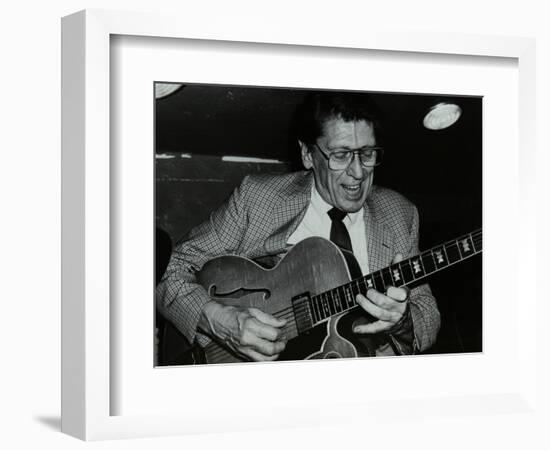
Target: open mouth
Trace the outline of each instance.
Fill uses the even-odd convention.
[[[348,185],[342,184],[342,188],[347,192],[351,194],[355,194],[358,193],[361,187],[361,184],[352,185]]]

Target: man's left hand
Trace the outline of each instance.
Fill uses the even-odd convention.
[[[353,332],[361,334],[374,334],[390,330],[402,319],[407,310],[407,305],[409,294],[408,289],[391,286],[387,289],[386,295],[373,289],[369,289],[365,296],[358,294],[356,298],[358,304],[368,313],[378,320],[367,324],[354,326]],[[394,259],[392,263],[400,262],[403,258],[399,253]]]
[[[408,290],[401,288],[397,288],[392,286],[388,288],[387,293],[383,294],[373,289],[368,290],[366,297],[360,294],[356,298],[359,305],[367,312],[379,320],[363,325],[358,325],[354,327],[353,332],[363,334],[374,334],[390,330],[401,320],[407,309]]]

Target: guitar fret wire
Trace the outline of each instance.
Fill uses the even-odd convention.
[[[447,264],[448,264],[450,260],[447,253],[447,249],[445,245],[442,246],[443,251],[445,254],[445,258],[447,262]]]
[[[405,284],[404,278],[402,272],[401,267],[399,263],[392,265],[392,272],[397,271],[397,276],[398,280],[397,280],[400,284],[399,283],[399,287]],[[395,277],[395,272],[394,274],[394,279]]]
[[[432,261],[435,268],[437,268],[437,263],[434,256],[433,251],[433,249],[428,250],[430,251],[430,256]]]
[[[395,285],[395,281],[393,277],[392,271],[391,270],[389,265],[387,268],[389,275],[390,278],[392,282],[392,285],[396,286]]]
[[[422,253],[420,253],[417,258],[419,260],[422,267],[422,271],[425,275],[426,272],[422,258]]]
[[[414,258],[409,258],[408,257],[407,262],[411,271],[411,274],[413,278],[414,279],[410,281],[412,281],[416,280],[414,268],[412,264],[412,259]]]

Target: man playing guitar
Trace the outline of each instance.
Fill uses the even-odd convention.
[[[198,279],[206,263],[222,255],[235,255],[259,262],[280,260],[296,244],[315,236],[331,240],[345,258],[351,278],[361,277],[418,254],[418,214],[415,206],[399,193],[373,185],[375,169],[382,162],[383,144],[376,108],[365,94],[328,92],[310,92],[298,114],[298,138],[304,171],[285,175],[266,175],[246,177],[228,200],[204,223],[193,229],[175,248],[163,279],[157,288],[157,305],[162,314],[190,341],[205,347],[213,341],[238,360],[269,361],[284,357],[289,338],[301,334],[297,302],[288,304],[294,315],[270,313],[250,302],[224,302],[215,298],[214,291]],[[391,282],[384,284],[385,290],[378,290],[376,284],[354,295],[354,303],[360,313],[349,324],[351,335],[370,339],[368,346],[377,354],[409,354],[427,349],[434,343],[440,326],[440,318],[436,302],[427,283],[411,288]],[[314,305],[308,296],[308,313],[314,322],[344,310],[342,300]],[[234,277],[227,268],[217,265],[220,279]],[[332,271],[320,268],[310,276],[321,280]],[[411,262],[407,264],[413,272],[420,268]],[[294,333],[285,332],[293,321]],[[298,272],[299,262],[288,272]],[[397,271],[393,280],[405,273]],[[293,282],[280,280],[279,285]]]

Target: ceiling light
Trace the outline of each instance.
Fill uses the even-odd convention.
[[[433,106],[423,119],[423,124],[425,128],[432,130],[439,130],[447,128],[457,122],[463,112],[458,105],[451,103],[438,103],[437,105]]]
[[[179,83],[160,83],[156,82],[154,86],[155,86],[155,98],[158,99],[165,97],[173,93],[183,86]]]

